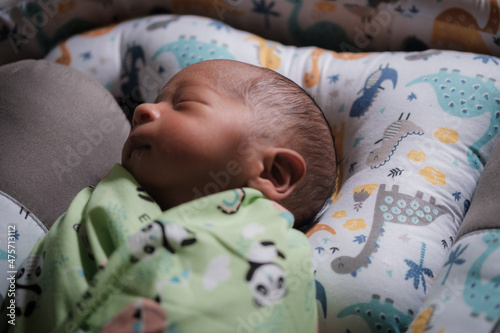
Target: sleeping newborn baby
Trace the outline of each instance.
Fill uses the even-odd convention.
[[[336,174],[334,142],[328,125],[320,109],[307,93],[290,80],[273,71],[230,60],[211,60],[190,65],[175,75],[162,90],[154,103],[141,104],[134,112],[131,132],[122,150],[122,164],[117,164],[96,186],[83,189],[46,235],[37,244],[17,273],[15,299],[6,299],[2,312],[12,303],[16,310],[16,326],[8,325],[10,331],[68,332],[84,331],[105,332],[315,332],[317,317],[314,280],[309,243],[303,233],[315,223],[315,217],[332,195]]]

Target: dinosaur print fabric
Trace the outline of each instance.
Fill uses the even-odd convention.
[[[500,6],[498,0],[478,0],[457,2],[453,0],[430,1],[420,0],[407,1],[379,0],[362,1],[358,0],[315,1],[297,0],[256,0],[252,1],[232,0],[151,0],[71,1],[67,3],[46,3],[36,0],[12,2],[0,15],[0,27],[1,33],[0,46],[5,52],[0,59],[0,64],[20,58],[39,58],[60,42],[74,34],[116,22],[117,17],[121,20],[137,18],[160,13],[170,13],[186,15],[199,15],[222,21],[235,28],[249,31],[262,37],[290,45],[315,46],[339,52],[414,51],[434,48],[456,50],[498,56],[500,52],[498,33],[500,22],[498,18]],[[162,24],[158,25],[152,28],[162,28]]]
[[[94,188],[86,188],[77,195],[67,211],[35,247],[18,270],[16,281],[16,322],[8,327],[14,332],[38,331],[74,332],[80,330],[88,332],[135,332],[139,326],[145,331],[186,332],[234,332],[241,331],[264,332],[315,332],[317,317],[314,289],[314,281],[308,241],[302,233],[292,228],[293,216],[281,206],[264,198],[260,192],[249,188],[231,190],[198,199],[163,212],[122,166],[117,164],[108,175]]]
[[[409,332],[415,333],[422,332],[442,333],[446,331],[455,332],[497,332],[500,324],[500,268],[498,264],[500,260],[500,230],[485,230],[473,232],[459,239],[453,246],[441,272],[437,277],[433,287],[411,326]],[[463,322],[456,319],[464,317],[469,319]]]

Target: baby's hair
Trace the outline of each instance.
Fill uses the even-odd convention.
[[[337,175],[337,169],[334,139],[329,124],[320,108],[310,95],[293,81],[270,69],[260,68],[260,74],[256,76],[250,75],[250,79],[241,81],[244,86],[232,91],[241,96],[257,115],[251,129],[257,140],[271,140],[287,148],[293,149],[303,156],[306,163],[306,175],[298,184],[295,190],[286,198],[278,202],[293,213],[295,217],[295,228],[305,232],[317,222],[317,216],[333,194]]]

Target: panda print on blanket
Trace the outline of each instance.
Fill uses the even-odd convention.
[[[178,248],[185,246],[191,245],[197,241],[193,233],[189,230],[181,226],[174,224],[164,224],[157,220],[155,221],[141,229],[142,230],[129,238],[129,245],[132,253],[130,260],[134,263],[145,257],[153,256],[157,248],[162,247],[171,253],[175,253]]]
[[[249,252],[248,257],[250,268],[247,273],[246,278],[254,297],[254,303],[259,307],[266,305],[273,305],[285,296],[287,292],[286,288],[285,277],[282,267],[272,262],[275,258],[279,257],[285,259],[285,255],[277,249],[273,241],[262,241],[252,245]]]
[[[37,300],[42,292],[40,285],[38,284],[42,273],[42,268],[45,255],[45,251],[42,255],[29,255],[18,270],[15,283],[16,289],[16,316],[23,316],[28,317],[32,314],[36,307]]]
[[[246,275],[246,279],[254,298],[254,302],[257,307],[261,307],[265,305],[273,305],[286,295],[285,275],[282,267],[272,262],[278,257],[285,259],[284,254],[276,248],[274,242],[270,241],[255,242],[251,247],[247,256],[250,267]],[[236,214],[239,210],[246,196],[245,191],[241,188],[233,189],[234,198],[229,201],[224,200],[217,208],[225,214],[229,215]]]

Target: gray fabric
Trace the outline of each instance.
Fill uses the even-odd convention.
[[[112,96],[95,80],[82,73],[67,67],[42,60],[24,60],[0,67],[0,190],[13,197],[35,215],[49,228],[58,216],[63,213],[76,193],[86,186],[93,185],[108,172],[114,163],[120,162],[121,149],[130,129],[129,123]]]
[[[500,333],[500,319],[499,319],[491,332],[492,333]]]
[[[489,157],[471,202],[470,208],[466,214],[457,235],[457,239],[473,231],[494,228],[500,228],[500,140],[494,148],[493,151]]]

